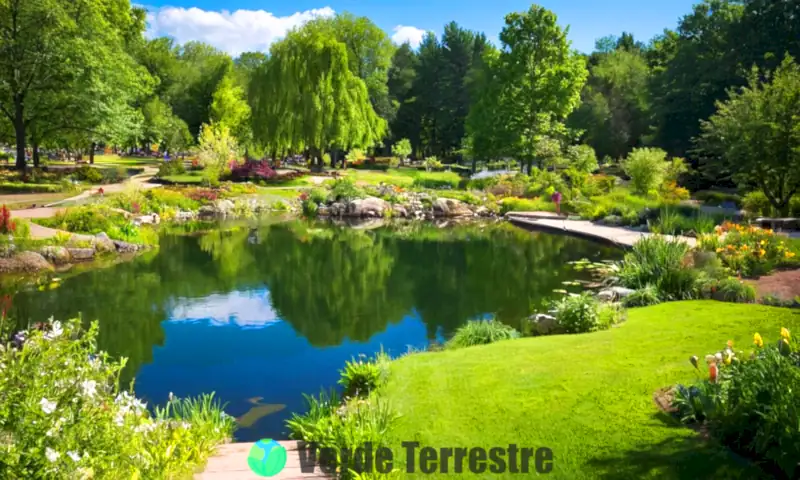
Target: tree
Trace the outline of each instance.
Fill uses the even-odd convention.
[[[418,112],[419,103],[414,95],[413,89],[417,75],[417,70],[419,62],[417,55],[408,43],[404,43],[395,52],[392,58],[392,64],[388,73],[387,83],[390,100],[396,113],[390,124],[391,136],[395,139],[408,138],[413,146],[418,146],[420,142],[420,116]]]
[[[586,80],[587,74],[584,58],[570,50],[566,31],[558,27],[556,15],[544,8],[534,5],[527,12],[507,14],[500,37],[503,47],[500,58],[504,87],[505,113],[512,137],[518,139],[516,147],[527,164],[530,173],[536,153],[536,147],[542,136],[560,134],[563,130],[562,123],[566,117],[579,103],[581,89]]]
[[[404,138],[396,142],[392,148],[395,154],[403,161],[411,155],[412,151],[412,147],[410,142],[408,138]]]
[[[465,123],[473,171],[477,168],[476,163],[478,159],[487,160],[493,160],[509,153],[509,147],[513,142],[509,136],[509,129],[505,128],[506,120],[504,106],[506,101],[503,97],[504,93],[503,79],[500,62],[500,52],[494,48],[487,48],[480,60],[475,65],[470,73],[468,83],[470,90],[471,105]]]
[[[755,187],[761,190],[775,209],[783,214],[787,211],[790,198],[800,190],[800,67],[787,55],[783,62],[773,74],[765,74],[763,83],[759,77],[760,71],[754,67],[749,77],[747,86],[739,90],[731,89],[728,100],[717,103],[717,112],[707,121],[702,122],[702,134],[698,141],[701,151],[710,155],[708,166],[718,172],[729,172],[742,187]]]
[[[215,123],[227,126],[240,145],[247,145],[251,137],[250,124],[251,110],[246,100],[243,88],[235,83],[233,71],[229,71],[218,84],[212,98],[210,109],[210,120]]]
[[[204,124],[201,128],[198,140],[198,159],[204,168],[204,179],[212,185],[217,183],[220,175],[225,168],[232,162],[236,161],[239,148],[227,125],[209,124],[211,125]]]
[[[670,165],[666,160],[667,153],[662,150],[654,148],[641,148],[633,150],[622,164],[623,171],[631,178],[631,188],[634,193],[641,195],[647,195],[656,190],[663,182],[666,176],[667,170]]]
[[[0,110],[14,125],[17,156],[16,167],[25,169],[25,149],[29,131],[41,136],[60,129],[86,127],[84,123],[77,125],[58,121],[70,117],[70,112],[87,109],[80,101],[113,102],[125,89],[113,84],[125,79],[130,70],[129,57],[126,47],[131,39],[141,35],[143,16],[134,12],[127,0],[98,0],[90,2],[76,2],[64,0],[15,0],[0,2],[0,86]],[[83,115],[90,127],[97,127],[103,120],[86,116],[93,112],[88,111]],[[59,123],[46,127],[40,122],[54,120]],[[37,144],[42,138],[33,138],[33,145]]]
[[[618,49],[611,52],[600,54],[596,64],[591,67],[588,81],[581,94],[582,104],[569,118],[568,126],[583,131],[583,139],[595,149],[600,156],[609,156],[613,158],[622,158],[633,148],[644,145],[646,136],[650,131],[650,69],[644,56],[637,50]]]

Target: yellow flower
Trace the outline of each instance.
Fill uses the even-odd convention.
[[[733,344],[734,344],[732,340],[728,340],[727,343],[727,347],[731,349],[733,348]]]
[[[789,330],[784,327],[785,328],[781,328],[781,330],[780,335],[783,339],[788,341],[791,338]]]
[[[788,251],[786,251],[784,255],[786,259],[791,258],[792,258],[796,256],[796,254],[792,252]]]
[[[767,244],[766,240],[762,240],[758,243],[761,243],[759,244],[763,246]]]
[[[745,244],[746,245],[742,245],[741,248],[743,250],[748,250],[749,248],[749,246]]]
[[[724,251],[724,249],[722,248],[717,248],[716,251],[718,253],[720,253]]]
[[[755,333],[753,337],[753,341],[754,343],[757,347],[762,348],[764,343],[762,338],[760,334],[759,333]]]
[[[759,252],[760,256],[764,256],[766,253],[766,252],[763,248],[759,250]]]

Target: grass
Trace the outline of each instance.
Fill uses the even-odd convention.
[[[184,174],[176,175],[172,175],[163,177],[160,179],[170,184],[201,184],[203,180],[202,174],[198,172],[193,172]]]
[[[457,185],[461,177],[457,173],[451,172],[425,172],[417,169],[405,168],[398,168],[385,171],[347,169],[344,173],[358,183],[364,184],[377,185],[381,183],[391,184],[403,187],[411,187],[415,179],[420,179],[453,183]]]
[[[552,478],[567,479],[590,478],[757,478],[761,472],[716,444],[701,440],[696,433],[659,412],[652,397],[655,390],[696,378],[688,358],[718,351],[730,339],[746,352],[750,350],[753,332],[774,332],[782,326],[800,332],[800,311],[770,307],[691,300],[629,310],[628,321],[618,328],[587,334],[529,338],[458,350],[410,355],[392,363],[389,382],[382,393],[402,415],[389,443],[395,448],[395,459],[406,459],[400,442],[417,440],[423,446],[443,447],[506,446],[512,442],[521,447],[549,447],[554,453]]]

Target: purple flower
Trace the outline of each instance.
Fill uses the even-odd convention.
[[[12,340],[16,348],[21,348],[25,342],[27,338],[27,331],[20,331],[15,334]]]

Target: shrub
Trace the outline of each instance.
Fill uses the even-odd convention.
[[[157,176],[161,178],[174,175],[181,175],[186,173],[186,170],[183,161],[178,159],[172,159],[170,160],[166,160],[160,163]]]
[[[0,405],[0,424],[8,441],[0,451],[3,478],[180,478],[191,475],[196,467],[204,463],[216,445],[231,437],[234,427],[233,419],[225,414],[211,395],[195,400],[173,400],[164,408],[156,408],[154,415],[150,414],[144,404],[128,392],[119,390],[118,379],[126,360],[115,361],[96,349],[97,327],[96,322],[86,331],[81,331],[79,319],[63,324],[56,321],[33,330],[16,333],[13,342],[0,349],[0,389],[4,398]]]
[[[260,161],[246,161],[242,163],[234,162],[231,165],[231,179],[236,181],[253,180],[261,180],[266,181],[274,178],[277,174],[274,169],[272,169],[267,160],[262,160]]]
[[[618,273],[618,279],[626,288],[639,289],[652,285],[659,293],[659,297],[664,300],[680,300],[692,298],[697,274],[686,262],[686,258],[689,248],[687,244],[681,241],[670,241],[660,236],[653,236],[640,239],[633,247],[631,251],[625,254]]]
[[[73,175],[78,180],[94,184],[101,183],[103,179],[103,175],[98,169],[88,166],[82,166],[76,170]]]
[[[552,201],[546,200],[540,198],[532,199],[516,198],[512,197],[503,199],[501,205],[501,213],[531,211],[544,211],[555,212],[555,205]]]
[[[151,211],[161,214],[166,209],[170,207],[185,211],[192,211],[197,210],[200,206],[200,201],[194,199],[185,195],[180,191],[167,188],[155,188],[147,190],[144,194],[144,197]]]
[[[442,162],[438,160],[436,156],[432,156],[430,157],[426,157],[423,162],[424,167],[428,171],[437,171],[443,169],[443,165]]]
[[[652,148],[639,148],[633,150],[622,164],[623,170],[631,179],[631,186],[634,193],[641,195],[647,195],[657,189],[664,181],[668,165],[666,161],[666,154],[663,150]]]
[[[309,200],[315,203],[320,204],[324,204],[327,200],[328,196],[328,192],[324,189],[320,188],[315,188],[310,191],[309,196]]]
[[[760,216],[771,216],[774,212],[774,210],[766,196],[762,191],[754,191],[746,194],[742,200],[742,208],[749,214]]]
[[[362,162],[366,157],[363,151],[357,148],[352,148],[346,155],[346,161],[349,163],[357,164]]]
[[[725,203],[731,203],[741,207],[742,203],[742,198],[738,195],[715,191],[708,190],[704,191],[699,191],[694,194],[694,198],[708,205],[715,206],[719,206]]]
[[[623,303],[625,307],[641,307],[655,305],[661,303],[661,300],[657,288],[651,285],[647,285],[635,291],[623,299]]]
[[[800,472],[800,394],[800,355],[789,331],[783,327],[777,343],[767,344],[757,332],[754,336],[755,351],[750,359],[742,351],[734,352],[732,341],[720,352],[705,357],[708,368],[707,379],[689,387],[677,386],[674,404],[683,422],[699,422],[707,424],[711,433],[724,444],[767,465],[769,470],[779,470],[784,478],[795,478]],[[697,357],[692,357],[692,363],[700,370]]]
[[[389,356],[382,352],[373,359],[365,361],[361,357],[346,362],[344,369],[340,370],[340,377],[339,384],[344,388],[344,395],[346,398],[355,397],[367,397],[373,391],[384,384],[388,377],[388,368]]]
[[[396,142],[392,148],[393,152],[401,159],[407,159],[411,154],[413,149],[409,139],[403,138]]]
[[[752,285],[745,283],[738,279],[731,277],[719,281],[717,288],[719,293],[720,299],[727,302],[750,303],[754,303],[756,299],[756,293],[755,289]]]
[[[118,183],[123,181],[128,178],[128,170],[124,167],[110,167],[102,170],[102,183],[107,184]]]
[[[199,202],[205,204],[213,202],[217,200],[219,196],[218,192],[215,190],[207,188],[195,188],[188,191],[186,195],[191,199]]]
[[[599,167],[594,149],[588,145],[575,145],[567,148],[567,158],[569,162],[569,166],[579,171],[586,173],[591,173],[597,170]]]
[[[578,295],[568,295],[555,302],[552,306],[552,312],[561,330],[566,333],[586,333],[607,328],[611,325],[601,323],[600,308],[600,302],[591,294],[585,292]]]
[[[667,181],[662,184],[659,190],[659,195],[665,202],[672,203],[677,203],[684,200],[688,200],[691,196],[689,191],[685,188],[681,187],[674,181]]]
[[[307,197],[303,199],[301,195],[301,204],[304,215],[310,218],[316,217],[318,213],[319,207],[317,203],[310,201]]]
[[[13,235],[17,229],[16,223],[11,217],[11,212],[9,208],[4,204],[0,208],[0,234],[7,235]]]
[[[473,346],[489,344],[499,341],[518,338],[519,334],[514,328],[494,320],[480,320],[478,321],[470,321],[464,325],[458,328],[453,336],[447,343],[447,348],[461,348]]]
[[[349,201],[360,198],[364,198],[366,194],[363,189],[359,188],[351,178],[346,177],[337,179],[332,184],[330,196],[333,201]]]

